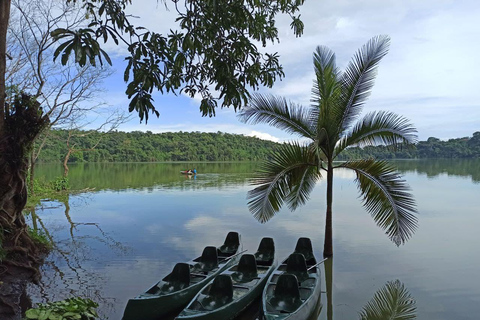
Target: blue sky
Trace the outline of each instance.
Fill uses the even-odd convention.
[[[305,25],[305,34],[296,39],[289,27],[289,17],[278,17],[280,43],[266,47],[268,52],[279,52],[286,76],[271,89],[262,89],[261,92],[282,95],[293,102],[308,105],[313,77],[312,54],[317,45],[325,45],[337,52],[337,63],[342,69],[355,52],[374,35],[388,34],[392,41],[389,53],[380,64],[377,80],[371,96],[364,109],[364,113],[375,110],[389,110],[405,116],[411,120],[417,128],[421,141],[433,136],[443,139],[467,136],[480,129],[480,93],[478,89],[480,69],[480,43],[478,39],[480,35],[480,3],[473,1],[424,0],[420,1],[402,0],[307,0],[300,12]],[[279,130],[265,125],[247,125],[239,122],[233,109],[218,109],[215,118],[202,118],[199,109],[199,101],[185,96],[163,95],[156,93],[153,98],[161,117],[151,116],[147,125],[140,123],[135,114],[130,121],[122,125],[119,130],[129,131],[136,130],[157,132],[182,131],[226,132],[253,135],[278,141],[283,141],[295,138]],[[131,13],[141,18],[138,23],[160,32],[175,28],[174,12],[167,12],[163,5],[157,5],[157,0],[141,0],[132,5]],[[104,84],[106,90],[102,98],[114,108],[127,109],[128,101],[124,93],[122,48],[108,47],[108,51],[114,58],[115,73]]]

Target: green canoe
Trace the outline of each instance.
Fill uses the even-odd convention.
[[[216,276],[229,267],[235,264],[239,260],[241,247],[240,238],[238,232],[229,232],[223,245],[219,247],[206,247],[203,251],[202,256],[186,263],[177,263],[172,272],[144,293],[128,301],[127,305],[124,312],[123,320],[155,320],[160,319],[166,315],[180,310],[188,304],[202,288]]]
[[[243,254],[238,264],[224,271],[199,292],[189,305],[177,316],[176,320],[185,320],[189,319],[202,320],[229,320],[234,318],[257,298],[260,296],[268,278],[275,268],[274,259],[274,244],[272,238],[263,238],[255,255],[251,254]]]
[[[309,318],[319,305],[321,289],[320,269],[315,260],[310,239],[306,238],[299,238],[294,252],[281,264],[277,268],[270,277],[263,292],[262,299],[262,303],[264,315],[264,320],[304,320]]]

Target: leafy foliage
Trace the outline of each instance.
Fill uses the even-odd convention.
[[[55,52],[55,59],[61,56],[61,64],[66,64],[70,55],[74,55],[76,62],[82,66],[88,63],[95,65],[97,58],[101,65],[104,59],[111,64],[108,54],[102,50],[99,41],[105,42],[110,39],[117,44],[121,43],[127,46],[129,54],[126,58],[127,62],[124,79],[128,84],[126,93],[130,99],[129,110],[138,112],[141,120],[147,121],[149,112],[160,115],[153,103],[152,93],[155,88],[161,92],[184,93],[192,97],[199,93],[202,98],[200,109],[204,116],[214,116],[219,99],[222,107],[234,106],[235,111],[247,102],[250,96],[246,87],[256,90],[261,86],[272,87],[275,80],[284,76],[283,70],[279,62],[277,53],[263,53],[255,46],[254,41],[259,41],[264,48],[270,42],[278,41],[278,30],[275,24],[275,19],[278,14],[289,14],[292,19],[291,27],[297,37],[303,33],[304,24],[297,13],[304,0],[275,0],[271,1],[243,0],[230,1],[198,0],[171,1],[177,13],[178,31],[171,30],[165,35],[134,25],[130,16],[125,13],[128,6],[132,4],[131,0],[107,0],[103,1],[87,0],[67,0],[73,3],[80,3],[92,21],[87,28],[72,30],[60,28],[52,32],[52,36],[61,42]],[[215,97],[211,87],[219,95]]]
[[[415,210],[415,203],[410,193],[410,189],[399,173],[396,172],[396,168],[384,161],[368,160],[349,161],[340,166],[354,170],[357,176],[356,181],[360,192],[362,196],[365,208],[369,211],[379,227],[385,230],[390,239],[398,245],[410,238],[417,225],[417,220],[416,216],[412,214]]]
[[[389,282],[375,293],[374,297],[364,306],[359,318],[362,320],[409,320],[416,319],[416,311],[415,300],[410,295],[410,294],[399,280]]]
[[[31,239],[42,247],[48,250],[52,249],[52,244],[45,234],[42,230],[36,230],[30,227],[29,226],[27,230]]]
[[[96,311],[98,304],[89,299],[85,299],[77,297],[51,303],[39,304],[36,308],[27,310],[25,314],[27,319],[50,320],[93,320],[99,317]]]
[[[74,162],[144,162],[167,161],[255,161],[265,159],[269,156],[271,150],[275,150],[279,145],[273,142],[245,136],[225,133],[215,133],[185,132],[154,134],[150,132],[137,132],[128,133],[122,132],[112,132],[106,133],[94,132],[90,134],[83,134],[77,135],[72,143],[76,143],[79,150],[87,150],[100,140],[95,149],[88,151],[79,151],[72,154],[69,161]],[[39,158],[39,162],[61,162],[68,150],[65,142],[68,137],[68,132],[63,130],[51,130],[49,134],[49,138]]]
[[[61,176],[53,179],[54,180],[47,181],[43,178],[38,179],[34,179],[33,184],[33,190],[28,189],[28,195],[27,202],[25,206],[26,209],[34,208],[39,205],[42,199],[52,199],[63,200],[68,196],[68,192],[70,188],[69,181],[66,177]]]
[[[406,148],[405,147],[394,149],[384,145],[377,146],[357,147],[352,147],[345,150],[339,155],[338,159],[343,160],[348,160],[371,157],[379,159],[401,159],[424,158],[480,158],[480,132],[475,132],[471,137],[453,138],[443,141],[432,136],[425,141],[420,141],[416,144]]]
[[[282,146],[273,156],[273,161],[265,163],[255,183],[260,185],[248,193],[250,211],[261,222],[268,221],[286,201],[292,210],[306,202],[322,170],[327,171],[327,223],[324,255],[329,256],[333,254],[331,234],[332,190],[334,169],[345,168],[354,170],[357,175],[357,182],[364,201],[364,205],[377,223],[397,245],[405,242],[415,230],[417,224],[415,203],[407,185],[398,173],[387,163],[373,160],[353,161],[338,165],[333,162],[346,148],[358,145],[363,146],[386,144],[395,147],[416,142],[416,130],[407,119],[390,112],[378,112],[367,114],[363,119],[359,119],[363,107],[373,87],[379,61],[388,53],[389,41],[388,36],[377,36],[368,41],[355,55],[343,73],[337,69],[334,52],[325,47],[318,47],[314,54],[315,81],[312,91],[312,106],[304,107],[289,103],[285,99],[264,95],[256,95],[250,104],[238,115],[242,121],[253,124],[263,122],[308,139],[310,144],[301,146],[296,144]]]
[[[315,183],[320,177],[320,173],[317,169],[315,161],[315,156],[308,147],[306,148],[296,143],[291,144],[285,144],[280,147],[277,152],[273,154],[273,158],[263,163],[253,183],[261,186],[249,191],[248,196],[249,200],[248,205],[253,215],[261,222],[266,222],[279,210],[285,199],[290,205],[291,209],[295,209],[300,205],[305,203],[308,199],[308,195],[315,185]]]

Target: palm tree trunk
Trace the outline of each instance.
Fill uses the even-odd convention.
[[[327,203],[326,216],[325,233],[324,248],[323,257],[329,257],[333,256],[333,242],[332,219],[332,213],[333,191],[333,167],[332,162],[329,158],[328,162],[327,175]]]
[[[333,258],[326,260],[324,264],[325,270],[326,296],[327,294],[327,320],[333,320]]]

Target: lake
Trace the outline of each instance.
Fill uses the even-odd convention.
[[[71,165],[69,177],[71,189],[76,190],[64,202],[44,200],[36,209],[37,219],[29,218],[30,223],[45,230],[54,243],[54,249],[43,266],[41,285],[28,288],[33,303],[59,300],[74,295],[91,298],[100,304],[99,311],[103,319],[120,319],[128,299],[144,291],[171,271],[175,263],[189,260],[199,255],[206,245],[220,245],[229,230],[241,233],[244,249],[254,252],[263,236],[274,237],[278,260],[283,259],[291,253],[299,237],[311,237],[317,258],[321,258],[323,246],[326,188],[321,181],[314,190],[308,203],[295,212],[283,209],[265,225],[257,222],[248,211],[246,196],[257,163],[148,163]],[[352,172],[339,170],[335,173],[333,215],[334,247],[332,294],[331,308],[327,308],[327,296],[322,292],[321,302],[323,306],[317,319],[359,319],[358,314],[375,293],[389,281],[400,280],[416,302],[418,319],[455,320],[478,319],[480,299],[480,251],[478,247],[480,240],[480,160],[417,160],[394,162],[410,184],[418,204],[419,228],[410,241],[399,247],[395,246],[362,207]],[[62,174],[62,165],[40,165],[37,169],[37,178],[51,179]],[[199,173],[196,178],[183,176],[178,171],[195,166]],[[258,303],[239,318],[243,320],[256,319]]]

